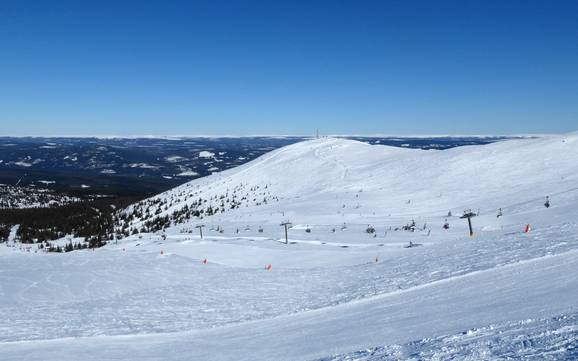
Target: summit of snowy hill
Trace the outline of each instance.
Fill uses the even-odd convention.
[[[123,216],[123,228],[125,233],[130,229],[152,231],[176,224],[205,221],[211,217],[228,215],[239,218],[250,212],[253,220],[261,218],[264,222],[274,213],[286,214],[306,224],[308,218],[332,218],[341,213],[345,221],[369,217],[368,223],[375,217],[415,214],[417,208],[421,214],[440,215],[450,210],[460,212],[468,208],[485,211],[521,207],[526,203],[551,195],[565,200],[568,191],[574,188],[578,177],[578,166],[575,161],[578,156],[578,135],[572,135],[506,141],[480,146],[459,147],[447,150],[419,150],[368,144],[346,139],[325,138],[300,142],[271,152],[242,166],[190,182],[130,207]]]

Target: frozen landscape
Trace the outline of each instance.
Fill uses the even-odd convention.
[[[192,181],[123,209],[117,231],[131,233],[97,249],[50,254],[18,243],[13,234],[0,250],[0,360],[344,360],[578,360],[578,133],[437,150],[407,149],[332,138],[308,140],[276,149],[245,164]],[[473,237],[469,235],[468,220],[460,217],[469,209],[472,214]],[[283,223],[289,222],[287,243]]]
[[[150,196],[167,190],[188,181],[241,165],[275,149],[310,138],[305,136],[187,137],[49,137],[4,137],[0,136],[0,193],[7,194],[2,189],[13,185],[40,188],[55,192],[73,193],[77,196],[96,195]],[[380,144],[423,149],[445,149],[458,146],[492,143],[510,137],[456,136],[387,137],[389,136],[349,136],[349,138],[373,144]],[[20,202],[34,205],[38,202]]]

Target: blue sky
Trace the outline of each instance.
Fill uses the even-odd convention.
[[[318,127],[324,134],[489,134],[566,132],[578,130],[578,1],[286,1],[18,1],[0,1],[0,135],[89,135],[312,134]]]

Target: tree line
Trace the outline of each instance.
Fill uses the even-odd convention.
[[[49,208],[0,209],[0,239],[6,240],[13,225],[19,225],[16,236],[21,243],[35,243],[56,240],[68,235],[76,237],[84,237],[90,247],[98,247],[105,244],[109,240],[113,238],[114,226],[117,221],[116,216],[117,211],[140,199],[131,198],[102,198],[90,201],[83,201],[59,207]]]

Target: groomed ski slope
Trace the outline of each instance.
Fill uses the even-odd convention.
[[[333,307],[260,321],[202,331],[140,336],[97,337],[49,341],[10,343],[3,346],[4,359],[15,359],[44,360],[76,360],[81,358],[87,360],[119,359],[142,360],[146,359],[203,360],[209,359],[232,360],[246,359],[273,360],[308,359],[379,344],[386,340],[390,343],[404,343],[437,335],[452,334],[459,330],[467,330],[475,325],[485,325],[513,320],[525,320],[530,314],[534,318],[545,318],[570,311],[575,307],[578,294],[578,277],[560,277],[560,274],[574,273],[578,265],[578,252],[571,252],[566,255],[541,259],[441,281],[407,290]],[[578,331],[575,327],[572,335],[575,339]],[[578,351],[574,350],[571,355],[576,356]]]
[[[65,254],[21,253],[17,247],[0,247],[0,360],[339,360],[458,359],[485,360],[509,358],[576,360],[578,304],[578,136],[573,134],[435,151],[423,151],[369,145],[342,139],[311,140],[279,149],[241,167],[192,182],[158,196],[171,202],[165,214],[184,206],[193,197],[215,198],[237,187],[251,196],[270,197],[266,204],[247,203],[239,208],[171,227],[163,233],[135,235],[95,251],[81,251]],[[475,237],[468,237],[466,221],[458,218],[468,207],[481,214],[473,219]],[[289,232],[290,244],[285,245],[281,221],[294,223]],[[415,220],[416,232],[394,230]],[[205,224],[205,239],[200,239],[196,225]],[[375,236],[364,232],[369,224],[376,228]],[[552,207],[543,207],[546,194],[551,197]],[[420,246],[405,249],[410,241]],[[503,216],[496,218],[498,208],[502,208]],[[450,230],[441,228],[447,219]],[[531,232],[522,232],[529,223]]]

